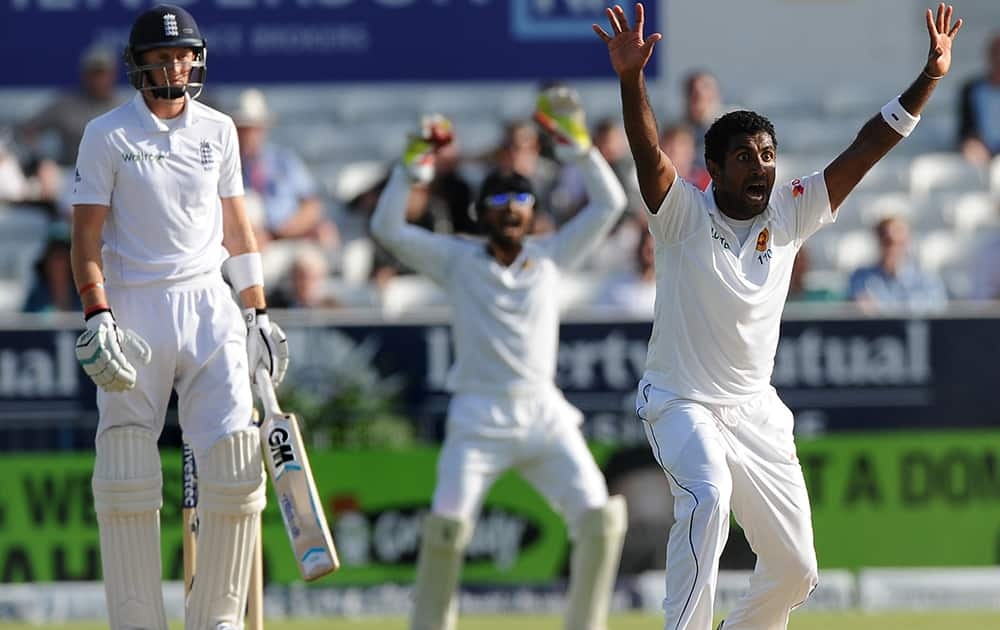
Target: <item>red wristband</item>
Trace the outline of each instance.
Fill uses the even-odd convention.
[[[79,290],[79,295],[81,296],[88,292],[97,288],[104,288],[103,282],[92,282],[85,285]]]

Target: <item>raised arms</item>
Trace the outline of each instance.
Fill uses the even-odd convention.
[[[826,168],[824,173],[832,210],[836,210],[868,171],[904,137],[897,129],[912,128],[940,79],[944,77],[950,69],[952,44],[963,23],[960,18],[952,25],[953,6],[942,4],[938,6],[936,17],[929,8],[925,14],[930,41],[930,48],[926,64],[916,79],[898,99],[898,104],[904,111],[892,111],[894,105],[892,101],[883,109],[883,113],[877,114],[864,125],[851,145]],[[888,123],[886,117],[894,120],[895,128]]]
[[[656,213],[676,177],[676,169],[668,157],[659,147],[657,125],[648,100],[643,70],[652,54],[654,45],[663,37],[658,33],[653,33],[644,38],[644,11],[642,3],[637,3],[635,26],[630,29],[623,9],[618,5],[605,10],[613,35],[609,34],[595,23],[592,28],[607,45],[613,67],[620,81],[624,125],[635,164],[641,195],[651,212]]]

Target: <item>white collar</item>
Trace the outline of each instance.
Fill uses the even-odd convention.
[[[143,126],[146,131],[152,133],[156,132],[165,133],[171,131],[171,126],[169,126],[161,119],[150,111],[141,91],[137,91],[136,95],[133,98],[133,106],[140,119]],[[179,129],[188,127],[195,123],[196,117],[193,112],[193,108],[191,99],[189,95],[185,94],[185,105],[179,117],[179,124],[174,128]]]

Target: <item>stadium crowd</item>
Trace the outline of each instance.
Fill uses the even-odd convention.
[[[456,139],[439,158],[435,179],[411,196],[406,219],[431,231],[475,236],[479,229],[469,210],[482,175],[495,165],[513,169],[531,180],[539,203],[534,229],[539,234],[560,227],[587,203],[581,175],[573,165],[560,166],[530,117],[534,95],[524,91],[489,107],[475,90],[450,102],[389,98],[372,91],[336,102],[294,90],[221,87],[201,99],[232,116],[238,129],[247,204],[264,257],[270,304],[287,308],[371,308],[390,316],[444,301],[439,289],[395,260],[368,233],[369,218],[393,164],[420,115],[439,110],[455,120]],[[1000,102],[1000,37],[987,44],[985,72],[962,85],[948,121],[918,130],[900,152],[878,164],[841,209],[838,229],[823,231],[799,256],[788,300],[807,302],[855,301],[863,313],[940,312],[953,300],[1000,300]],[[77,144],[87,121],[123,101],[117,57],[103,48],[90,48],[80,56],[80,86],[55,96],[35,115],[0,126],[0,290],[0,310],[36,312],[79,310],[69,268],[67,223]],[[561,297],[564,308],[608,308],[638,318],[651,317],[654,294],[651,270],[651,245],[632,163],[613,90],[581,91],[595,144],[625,186],[630,206],[612,233],[580,271],[567,278]],[[658,108],[662,147],[684,178],[703,188],[710,183],[703,156],[703,133],[714,118],[739,106],[767,108],[754,102],[728,104],[718,81],[709,71],[696,71],[682,81],[682,109]],[[777,129],[779,181],[819,170],[850,141],[857,126],[876,109],[831,109],[821,125],[808,131],[779,111],[772,115]]]

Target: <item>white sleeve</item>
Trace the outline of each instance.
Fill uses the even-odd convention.
[[[579,264],[612,229],[626,208],[627,198],[624,189],[611,168],[596,149],[592,149],[576,163],[583,174],[583,180],[589,201],[588,205],[553,235],[539,240],[539,245],[547,250],[556,264],[567,268]]]
[[[446,286],[450,260],[458,242],[452,237],[434,233],[406,222],[405,213],[410,191],[410,184],[402,168],[397,165],[393,169],[388,182],[378,201],[370,222],[372,235],[402,262],[415,270],[428,276],[442,286]]]
[[[706,211],[707,202],[705,198],[705,193],[676,173],[675,178],[656,213],[652,213],[647,209],[647,214],[650,230],[660,240],[665,243],[677,242],[686,238],[696,229],[699,214]]]
[[[795,179],[777,188],[772,194],[772,207],[784,224],[792,228],[794,236],[800,244],[825,225],[835,222],[836,213],[832,212],[824,174],[819,171],[808,176]]]
[[[242,176],[242,169],[235,126],[231,119],[227,119],[227,124],[223,134],[222,145],[223,154],[220,168],[218,186],[218,196],[224,198],[242,196],[244,192]]]
[[[107,133],[88,123],[82,137],[77,158],[72,197],[72,204],[90,204],[110,206],[115,177],[115,163],[113,159],[114,153]]]

